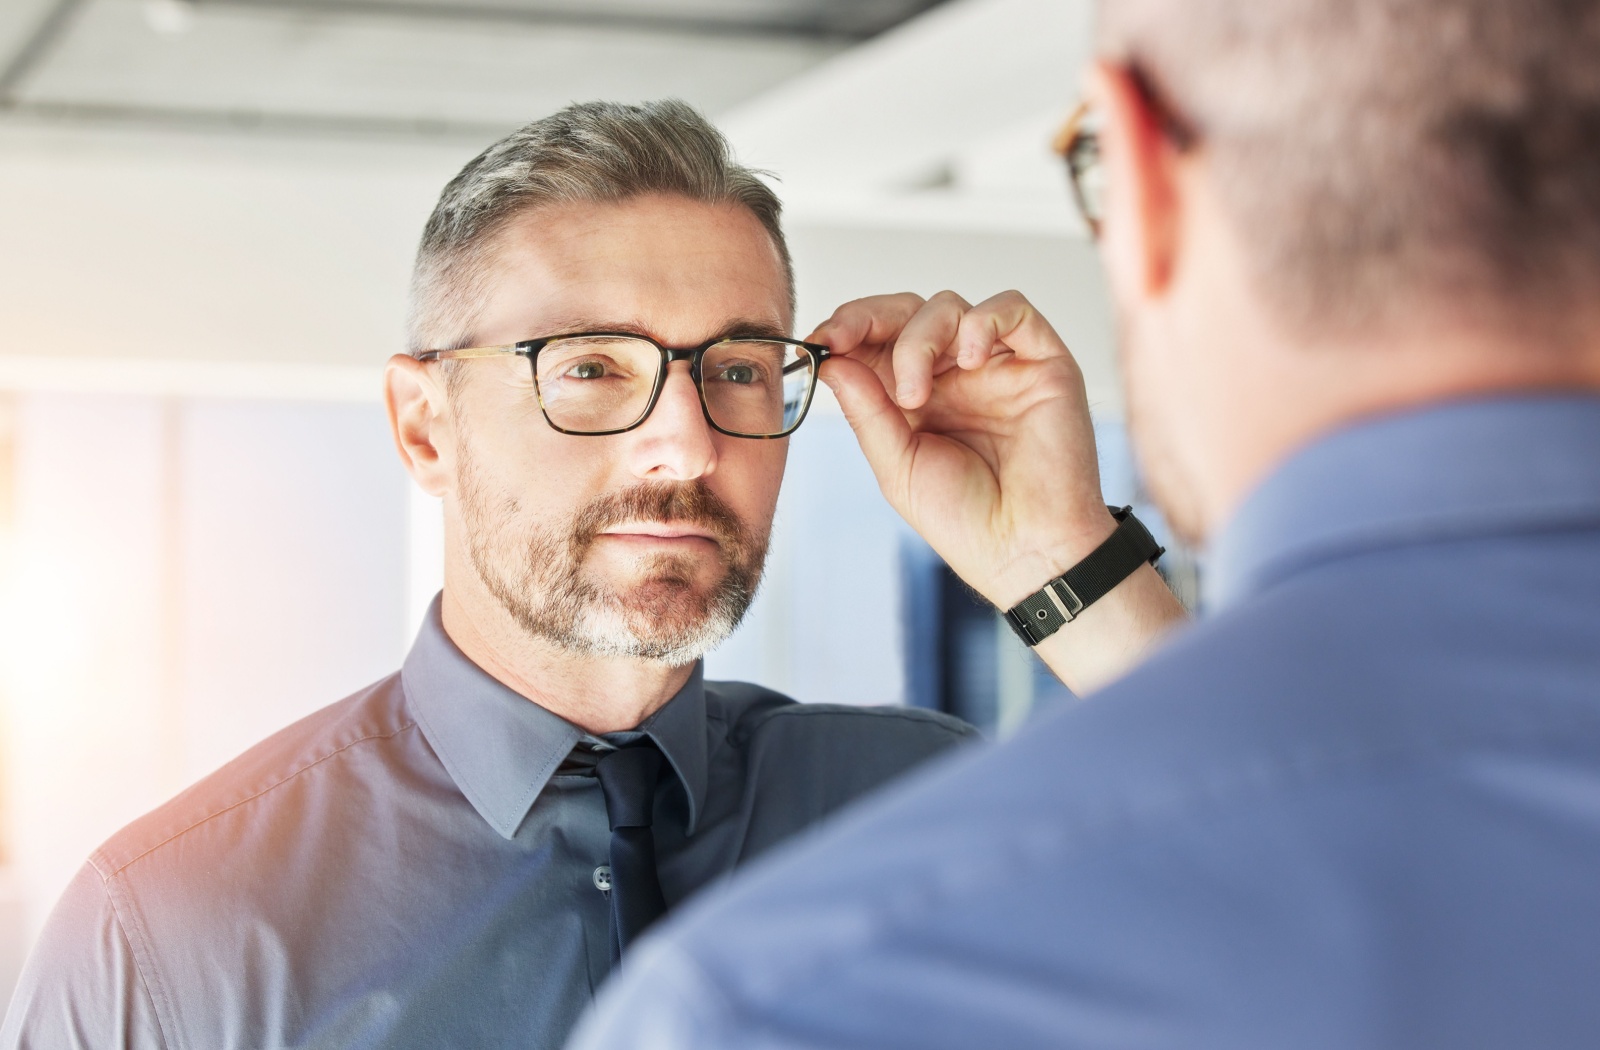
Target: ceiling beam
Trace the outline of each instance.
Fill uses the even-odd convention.
[[[832,25],[826,17],[718,18],[698,15],[532,7],[489,3],[443,3],[426,0],[191,0],[197,8],[246,8],[299,14],[422,19],[444,21],[553,26],[749,38],[801,38],[823,42],[854,43],[877,34]]]
[[[514,130],[515,124],[505,124],[351,114],[327,114],[90,103],[41,101],[15,101],[0,108],[0,121],[36,120],[49,123],[95,127],[118,126],[205,133],[230,132],[342,138],[354,135],[377,139],[390,138],[452,140],[485,145]]]
[[[79,10],[85,5],[86,0],[57,0],[37,26],[0,70],[0,109],[9,108],[15,103],[19,90],[29,75],[62,37]]]

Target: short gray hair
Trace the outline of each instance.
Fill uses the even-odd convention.
[[[577,103],[525,126],[486,149],[447,184],[425,226],[413,272],[407,334],[410,352],[460,348],[472,338],[497,237],[517,215],[541,206],[582,202],[615,203],[650,194],[676,195],[707,204],[735,204],[749,209],[770,235],[782,262],[791,315],[795,306],[792,264],[780,222],[781,202],[756,171],[736,164],[725,137],[693,107],[677,99],[635,105],[601,102]]]
[[[1600,280],[1600,2],[1584,0],[1100,0],[1099,51],[1141,69],[1152,91],[1197,131],[1215,172],[1220,198],[1239,229],[1258,287],[1297,331],[1356,331],[1393,322],[1413,307],[1487,310],[1512,323],[1566,318],[1590,307]]]

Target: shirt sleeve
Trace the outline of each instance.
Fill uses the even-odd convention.
[[[91,865],[85,865],[70,885],[49,918],[23,970],[0,1032],[0,1050],[164,1050],[166,1046],[146,984],[100,875]]]

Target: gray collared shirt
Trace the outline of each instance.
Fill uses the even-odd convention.
[[[2,1048],[128,1047],[197,1050],[280,1047],[558,1047],[609,970],[608,905],[595,870],[606,863],[610,836],[604,802],[594,778],[557,772],[585,732],[501,685],[466,658],[445,636],[435,604],[401,672],[288,728],[119,833],[92,855],[53,913],[19,983],[0,1038]],[[655,828],[663,891],[670,905],[881,783],[974,734],[956,719],[914,709],[803,705],[751,684],[703,682],[698,668],[680,692],[639,728],[659,746],[672,768],[658,792]]]

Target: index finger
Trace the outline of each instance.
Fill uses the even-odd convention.
[[[865,297],[848,302],[837,308],[832,316],[816,327],[805,341],[825,343],[835,354],[848,355],[864,346],[885,345],[895,340],[908,321],[923,307],[924,300],[916,294],[910,292]]]
[[[925,404],[932,391],[934,374],[954,343],[960,329],[960,321],[971,305],[955,293],[947,290],[933,296],[907,321],[894,346],[892,357],[896,399],[903,409],[916,409]]]

